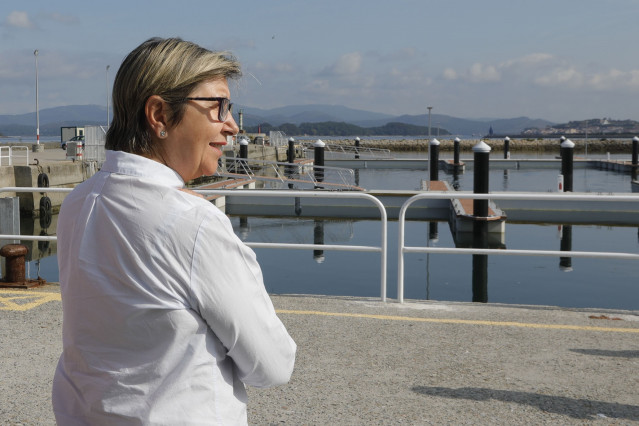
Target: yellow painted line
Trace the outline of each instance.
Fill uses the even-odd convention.
[[[59,293],[38,292],[30,292],[11,290],[0,289],[0,310],[21,311],[27,311],[48,302],[57,301],[61,301],[61,297]]]
[[[639,333],[639,328],[627,328],[605,327],[553,324],[525,323],[518,322],[498,321],[472,320],[450,319],[424,318],[384,315],[352,313],[345,313],[314,311],[294,310],[277,310],[277,313],[284,314],[307,315],[360,318],[397,321],[421,322],[451,324],[479,325],[517,327],[543,329],[571,330],[607,332],[630,333]]]

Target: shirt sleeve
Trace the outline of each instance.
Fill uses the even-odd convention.
[[[254,252],[237,238],[227,217],[216,213],[206,214],[195,241],[191,279],[195,308],[222,343],[238,369],[240,379],[247,385],[262,387],[274,386],[288,382],[292,373],[295,359],[296,345],[277,316],[263,283],[262,273]]]

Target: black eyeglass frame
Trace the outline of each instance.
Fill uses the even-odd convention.
[[[218,120],[221,122],[225,122],[228,115],[232,110],[233,103],[231,103],[229,98],[223,97],[187,97],[183,100],[214,101],[219,103],[218,116]]]

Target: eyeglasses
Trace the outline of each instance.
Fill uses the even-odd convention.
[[[218,118],[219,121],[224,122],[226,119],[229,112],[232,112],[232,107],[233,105],[228,98],[222,97],[188,97],[184,99],[187,100],[212,101],[219,101]]]

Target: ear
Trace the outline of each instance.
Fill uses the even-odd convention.
[[[161,131],[165,131],[168,127],[168,123],[165,108],[165,102],[159,95],[152,95],[147,100],[145,106],[145,113],[148,125],[149,125],[151,133],[158,137]]]

